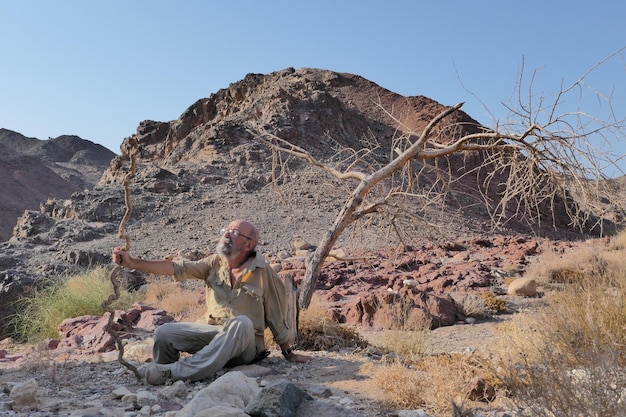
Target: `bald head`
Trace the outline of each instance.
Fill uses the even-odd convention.
[[[236,219],[230,223],[227,229],[236,230],[242,235],[249,240],[254,243],[254,248],[257,245],[260,235],[258,228],[252,223],[246,220],[240,219]]]

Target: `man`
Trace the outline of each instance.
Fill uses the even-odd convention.
[[[200,279],[205,281],[207,310],[200,323],[167,323],[160,326],[154,332],[153,362],[146,367],[145,376],[148,383],[155,385],[164,384],[168,379],[198,381],[209,377],[225,366],[234,366],[250,363],[267,356],[263,337],[265,328],[269,327],[285,358],[294,362],[309,362],[315,358],[292,352],[286,321],[287,301],[283,282],[260,254],[255,251],[259,237],[258,227],[247,221],[237,218],[224,229],[215,254],[198,261],[145,260],[132,257],[119,247],[113,248],[113,261],[124,267],[158,275],[171,275],[175,280]],[[181,359],[179,352],[186,352],[192,354]]]

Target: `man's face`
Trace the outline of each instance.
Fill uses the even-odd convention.
[[[232,239],[222,236],[217,244],[215,249],[217,254],[223,258],[228,259],[233,258],[238,254],[233,254],[233,250]]]
[[[244,225],[242,225],[235,223],[231,223],[226,228],[216,246],[216,253],[220,256],[226,259],[232,259],[237,257],[244,249],[248,240]]]

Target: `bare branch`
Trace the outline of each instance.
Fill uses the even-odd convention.
[[[341,172],[328,165],[323,164],[315,158],[307,151],[264,130],[257,132],[248,129],[245,130],[253,136],[256,136],[270,147],[271,149],[292,155],[304,159],[314,166],[323,169],[339,179],[353,179],[362,180],[365,178],[365,174],[355,171]],[[269,137],[271,141],[265,139],[264,137]]]

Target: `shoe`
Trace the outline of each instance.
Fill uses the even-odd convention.
[[[250,364],[254,364],[260,362],[270,355],[270,351],[268,350],[264,350],[260,352],[256,354],[256,356],[250,363]]]
[[[171,374],[171,370],[167,369],[164,369],[155,363],[151,363],[143,367],[143,373],[147,382],[152,385],[164,385],[167,381],[172,379]]]
[[[146,377],[146,372],[147,368],[151,365],[151,363],[147,363],[139,366],[136,366],[139,376],[141,379],[145,379]]]

